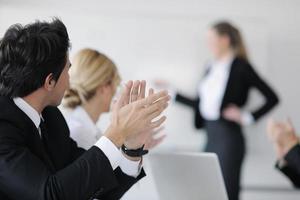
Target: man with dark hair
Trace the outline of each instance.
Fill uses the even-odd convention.
[[[134,85],[130,80],[126,85],[125,89],[115,104],[113,110],[112,123],[96,144],[87,151],[77,147],[76,143],[69,137],[69,130],[63,116],[57,108],[62,99],[64,92],[69,87],[69,78],[68,71],[71,65],[69,59],[68,51],[70,46],[68,34],[65,26],[59,19],[55,19],[51,22],[36,22],[25,26],[19,25],[14,25],[9,28],[0,42],[0,178],[0,200],[18,199],[31,200],[35,199],[48,200],[60,199],[73,200],[91,199],[95,198],[104,199],[118,199],[135,183],[145,175],[142,167],[142,157],[145,153],[142,148],[144,141],[143,132],[159,127],[164,122],[165,116],[155,120],[166,108],[170,98],[165,90],[145,97],[145,85]],[[131,95],[138,95],[138,101],[130,103]],[[119,150],[122,145],[123,153]]]
[[[57,81],[65,66],[68,60],[69,38],[66,28],[60,20],[54,20],[51,24],[43,22],[37,22],[34,24],[23,27],[18,24],[13,26],[8,29],[1,41],[1,47],[0,62],[1,66],[0,89],[0,95],[12,98],[17,97],[22,97],[26,96],[43,85],[48,74],[52,73],[52,80]]]

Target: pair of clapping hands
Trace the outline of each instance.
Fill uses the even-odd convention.
[[[299,138],[298,138],[294,127],[290,119],[288,119],[285,121],[276,121],[272,119],[270,119],[268,123],[267,130],[268,136],[270,140],[273,144],[276,155],[279,160],[283,159],[288,152],[296,145],[299,144]]]
[[[121,147],[123,144],[130,149],[136,149],[145,145],[144,149],[149,149],[160,143],[166,137],[163,135],[157,138],[155,136],[159,133],[162,128],[162,124],[166,121],[166,116],[161,116],[163,112],[168,106],[170,98],[167,91],[165,90],[155,93],[153,89],[149,89],[148,96],[146,96],[146,81],[128,81],[125,85],[125,87],[118,99],[113,102],[112,111],[112,122],[104,135],[113,142],[117,147]]]

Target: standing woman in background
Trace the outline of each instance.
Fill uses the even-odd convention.
[[[250,125],[259,119],[273,108],[279,101],[277,96],[267,83],[260,77],[249,62],[244,44],[239,30],[228,22],[220,22],[213,25],[209,31],[208,36],[208,47],[213,56],[213,59],[208,66],[198,88],[198,98],[194,99],[189,98],[177,93],[175,97],[176,101],[184,104],[193,108],[195,112],[195,125],[197,129],[205,128],[207,135],[207,142],[205,152],[213,152],[217,154],[219,158],[227,190],[229,196],[229,200],[239,200],[240,178],[242,164],[245,154],[245,143],[242,128],[243,125]],[[242,109],[248,99],[248,93],[251,88],[257,88],[265,98],[266,102],[259,108],[251,112]],[[161,86],[166,83],[158,82]]]

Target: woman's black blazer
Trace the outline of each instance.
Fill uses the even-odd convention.
[[[252,87],[258,89],[265,98],[266,102],[260,107],[256,111],[251,112],[256,122],[260,117],[261,117],[272,109],[279,102],[279,98],[273,90],[257,73],[248,61],[240,58],[235,58],[232,63],[230,71],[229,77],[222,102],[221,108],[220,112],[230,104],[234,104],[239,107],[243,107],[246,103],[248,98],[249,91]],[[194,99],[189,98],[177,92],[175,100],[179,102],[189,106],[194,109],[195,117],[194,123],[196,128],[199,129],[204,126],[204,120],[200,113],[199,106],[200,100],[199,96]],[[209,67],[208,69],[204,76],[209,75]]]

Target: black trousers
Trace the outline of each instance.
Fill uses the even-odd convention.
[[[230,200],[239,200],[240,180],[242,164],[244,158],[245,152],[245,143],[243,135],[241,128],[238,124],[221,119],[214,121],[206,121],[205,126],[207,133],[207,137],[208,139],[205,151],[210,152],[216,153],[219,159],[227,191]]]

